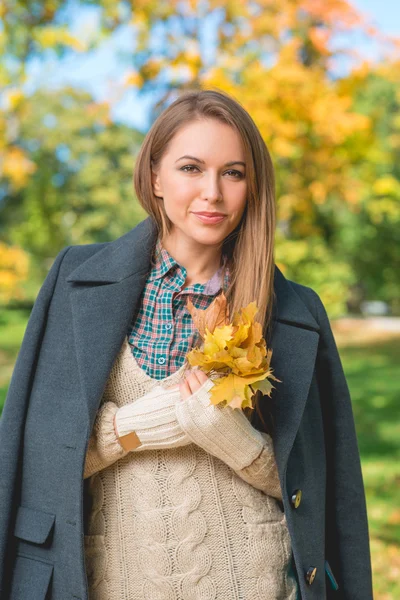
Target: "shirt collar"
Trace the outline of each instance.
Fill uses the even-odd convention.
[[[155,252],[155,262],[150,272],[148,280],[151,281],[163,277],[174,268],[180,268],[186,279],[187,270],[176,261],[162,245],[161,241],[159,238],[156,243]],[[199,292],[208,295],[213,295],[219,292],[221,288],[221,282],[222,274],[226,271],[227,276],[229,272],[229,267],[227,267],[227,255],[223,254],[222,257],[222,263],[218,269],[210,279],[203,284],[203,289],[200,289]]]

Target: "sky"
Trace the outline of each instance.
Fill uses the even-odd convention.
[[[400,36],[400,0],[353,0],[351,3],[364,13],[370,15],[371,17],[382,30],[388,34]]]
[[[123,56],[123,51],[132,47],[131,31],[127,28],[120,30],[91,55],[83,57],[79,56],[61,61],[49,60],[45,64],[33,61],[29,70],[31,75],[26,86],[32,90],[40,86],[59,87],[70,84],[84,88],[91,92],[97,100],[107,99],[115,93],[115,80],[121,80],[129,64]],[[114,102],[113,115],[114,119],[136,128],[145,133],[150,125],[149,120],[149,107],[154,104],[154,96],[144,96],[131,89],[118,101]],[[352,0],[353,5],[369,17],[372,23],[386,34],[400,36],[400,0]],[[96,9],[90,8],[82,12],[82,8],[72,16],[73,24],[78,34],[90,35],[90,31],[96,28]],[[368,40],[358,37],[351,40],[338,38],[337,43],[355,47],[367,57],[376,57],[377,48]],[[214,29],[218,21],[212,15],[207,17],[207,23],[204,29],[205,47],[211,48]],[[341,66],[345,72],[346,66],[344,61]]]

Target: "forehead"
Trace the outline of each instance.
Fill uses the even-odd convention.
[[[189,154],[198,158],[205,160],[244,160],[245,154],[242,140],[239,133],[232,127],[226,123],[222,123],[214,119],[206,119],[208,120],[193,121],[180,128],[169,142],[167,153],[176,160],[176,159],[185,154]]]

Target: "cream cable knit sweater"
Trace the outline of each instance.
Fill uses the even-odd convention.
[[[265,444],[260,455],[247,467],[234,472],[226,463],[192,443],[184,446],[128,453],[121,448],[115,436],[112,419],[118,408],[135,401],[162,382],[150,377],[138,365],[125,338],[109,376],[89,443],[84,476],[88,478],[92,504],[85,541],[85,556],[90,600],[297,600],[297,583],[290,572],[291,544],[285,516],[276,500],[282,497],[270,435],[262,434]],[[182,368],[162,381],[164,386],[178,383]]]

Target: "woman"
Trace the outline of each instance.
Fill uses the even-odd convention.
[[[210,90],[184,94],[160,115],[145,138],[135,168],[136,195],[150,217],[113,243],[67,247],[59,254],[37,298],[17,361],[0,424],[1,480],[0,512],[1,598],[162,599],[227,599],[294,600],[304,598],[372,599],[368,529],[364,490],[349,391],[324,306],[314,290],[287,280],[274,263],[275,202],[273,166],[267,149],[249,114],[225,93]],[[271,398],[263,397],[248,421],[243,412],[209,404],[212,379],[198,369],[185,374],[186,355],[197,339],[194,325],[186,307],[187,298],[204,310],[223,289],[232,314],[255,299],[268,347],[273,349],[271,365],[279,379]],[[223,213],[223,219],[212,222],[195,214],[203,211]]]

